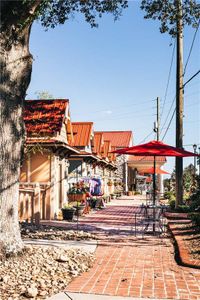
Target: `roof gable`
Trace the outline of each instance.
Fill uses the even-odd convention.
[[[94,146],[93,151],[95,154],[99,154],[100,156],[101,152],[101,148],[103,143],[103,133],[97,132],[95,132],[94,135],[94,141],[93,139]]]
[[[26,100],[24,103],[24,120],[27,133],[28,136],[38,136],[42,135],[43,136],[54,135],[60,131],[62,127],[65,116],[66,110],[70,101],[66,99],[52,99],[44,100]]]
[[[117,148],[123,148],[128,147],[132,145],[132,131],[102,131],[104,139],[106,140],[110,140],[112,145],[113,146]]]
[[[103,146],[102,149],[102,157],[104,158],[108,158],[109,156],[109,152],[111,152],[111,142],[108,140],[104,140]]]
[[[91,140],[92,130],[93,126],[93,122],[72,122],[72,127],[74,139],[74,146],[79,147],[83,147],[90,146]]]

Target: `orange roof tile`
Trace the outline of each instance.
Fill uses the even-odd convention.
[[[92,132],[93,122],[72,122],[72,127],[74,138],[74,143],[73,145],[77,147],[82,147],[91,145],[90,144],[91,134]]]
[[[121,148],[130,147],[128,146],[132,145],[132,131],[102,131],[104,139],[106,140],[110,140],[113,147],[114,145],[117,148]]]
[[[102,149],[102,157],[104,158],[108,158],[109,154],[110,151],[111,153],[111,142],[108,140],[104,140],[103,146]]]
[[[93,152],[96,154],[101,154],[101,147],[103,143],[103,133],[99,133],[95,132],[94,135],[94,147]]]
[[[111,153],[116,150],[116,147],[111,145],[111,151],[110,156],[112,161],[116,161],[116,154],[115,153]]]
[[[60,131],[63,121],[65,114],[66,109],[69,102],[69,100],[65,99],[52,99],[48,100],[26,100],[24,106],[25,106],[24,111],[24,120],[27,133],[28,136],[50,135],[54,134]]]
[[[154,160],[154,156],[135,156],[129,155],[128,161],[134,162],[135,161],[153,162]],[[159,162],[164,162],[166,161],[166,157],[164,156],[156,156],[156,161]]]

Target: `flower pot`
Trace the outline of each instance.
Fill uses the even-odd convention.
[[[78,206],[74,206],[75,211],[75,215],[77,216],[81,216],[83,213],[85,206],[86,205],[80,205]]]
[[[64,208],[62,210],[63,220],[65,220],[72,221],[73,219],[74,214],[75,210],[74,208],[68,208],[70,209]]]
[[[97,203],[96,199],[90,199],[89,202],[89,204],[91,208],[95,208],[96,206],[96,201]]]

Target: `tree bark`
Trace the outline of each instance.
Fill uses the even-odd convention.
[[[30,82],[32,67],[32,57],[29,51],[29,40],[31,25],[32,22],[30,22],[22,28],[17,24],[21,17],[11,13],[14,6],[22,5],[21,1],[2,1],[2,11],[5,13],[2,18],[0,37],[0,49],[1,53],[0,62],[1,70],[0,93],[0,182],[0,247],[7,253],[18,253],[23,247],[19,227],[18,215],[19,185],[20,167],[23,149],[24,139],[23,104],[28,86]],[[29,6],[26,13],[25,7],[23,11],[24,21],[32,12]]]

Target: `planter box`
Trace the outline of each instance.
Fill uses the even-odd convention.
[[[68,194],[68,198],[69,202],[75,202],[73,201],[79,202],[87,200],[86,199],[86,194]]]

